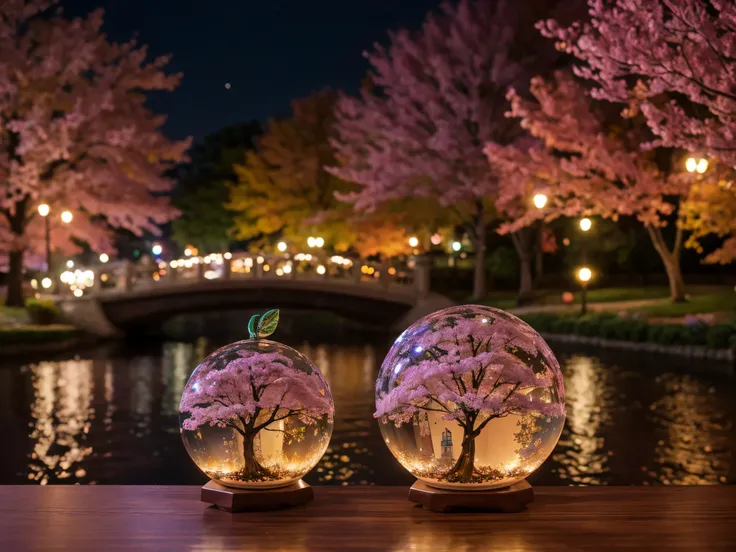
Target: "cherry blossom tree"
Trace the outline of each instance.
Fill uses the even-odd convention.
[[[336,112],[338,137],[333,142],[339,162],[330,172],[359,185],[359,191],[341,196],[359,211],[370,210],[389,200],[418,197],[432,198],[461,221],[472,241],[476,256],[474,297],[479,298],[486,295],[485,261],[487,228],[492,215],[492,198],[497,191],[498,178],[489,168],[482,151],[486,142],[511,140],[515,134],[514,126],[502,116],[507,106],[504,96],[508,87],[528,82],[527,65],[539,58],[522,51],[527,43],[520,38],[524,25],[524,14],[509,0],[460,1],[457,5],[445,3],[440,14],[430,14],[419,32],[404,30],[391,34],[389,47],[378,46],[366,56],[371,66],[370,87],[365,87],[359,97],[342,97],[338,102]]]
[[[534,330],[511,315],[489,308],[483,319],[483,331],[479,331],[476,309],[459,307],[454,315],[437,318],[417,333],[398,340],[387,359],[394,368],[390,373],[399,375],[395,381],[378,381],[375,417],[400,425],[411,422],[417,414],[432,412],[441,414],[442,419],[456,422],[463,430],[461,452],[454,465],[441,476],[444,481],[469,484],[477,474],[475,463],[475,440],[491,421],[514,414],[521,416],[530,413],[555,417],[564,415],[564,390],[561,372],[548,347]],[[529,358],[540,363],[536,370],[530,367]],[[551,359],[554,365],[548,365],[544,359]]]
[[[558,72],[551,81],[537,77],[532,80],[531,91],[534,100],[523,99],[513,88],[509,93],[512,109],[508,115],[521,118],[521,126],[542,142],[538,144],[521,142],[507,146],[489,143],[485,149],[490,162],[506,175],[496,204],[500,210],[517,214],[515,218],[500,229],[509,232],[529,225],[540,219],[551,220],[559,216],[596,215],[615,219],[621,216],[635,216],[645,227],[665,267],[669,280],[672,300],[683,301],[685,290],[679,262],[684,235],[681,212],[677,212],[675,240],[669,245],[662,230],[668,223],[668,216],[675,212],[681,200],[686,198],[692,184],[692,177],[678,172],[673,173],[660,169],[652,152],[641,151],[641,129],[622,127],[623,121],[617,118],[619,126],[608,124],[604,108],[594,103],[581,85],[570,73]],[[544,209],[518,209],[522,199],[530,194],[530,188],[546,194],[549,199]]]
[[[263,352],[241,349],[234,352],[240,344],[234,343],[214,354],[210,363],[200,368],[202,372],[197,379],[187,386],[180,405],[181,412],[189,416],[182,424],[183,430],[194,431],[205,425],[230,428],[243,437],[244,480],[263,481],[274,477],[267,468],[261,465],[255,454],[256,436],[262,431],[275,431],[283,433],[287,440],[299,440],[306,426],[321,422],[326,416],[331,422],[333,410],[328,387],[320,375],[315,372],[309,373],[296,367],[292,359],[278,352]],[[282,430],[278,422],[286,422],[291,419],[298,420],[304,425],[298,429],[291,428],[285,423]]]
[[[139,235],[143,232],[158,233],[158,225],[178,215],[164,195],[172,183],[160,175],[173,163],[182,158],[189,141],[171,142],[159,131],[165,118],[154,116],[144,105],[146,91],[175,89],[181,76],[166,74],[167,56],[148,61],[147,49],[133,41],[120,44],[110,42],[102,32],[102,10],[95,11],[86,18],[66,19],[54,8],[55,2],[40,0],[10,0],[0,5],[0,239],[10,268],[7,304],[22,305],[22,273],[24,261],[43,250],[44,230],[36,211],[38,203],[50,204],[53,215],[68,209],[74,216],[72,223],[52,227],[52,246],[68,250],[75,247],[71,239],[87,243],[93,250],[104,251],[112,247],[111,228],[124,228]]]
[[[626,114],[635,114],[640,108],[658,139],[654,144],[681,147],[693,152],[706,152],[719,158],[728,165],[736,166],[736,21],[736,4],[731,0],[588,0],[590,21],[566,26],[552,20],[540,22],[539,26],[545,36],[557,39],[557,48],[574,55],[587,63],[575,69],[578,75],[596,82],[595,97],[629,104]]]

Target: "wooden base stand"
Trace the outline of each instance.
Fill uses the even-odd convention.
[[[280,509],[304,505],[312,501],[314,497],[312,487],[300,480],[290,485],[278,488],[258,490],[231,488],[212,481],[203,486],[201,492],[201,501],[210,504],[228,512],[259,511]]]
[[[409,491],[409,501],[422,505],[426,509],[435,512],[446,512],[452,510],[479,510],[511,513],[521,511],[525,506],[533,501],[534,495],[533,490],[528,481],[524,480],[508,487],[482,491],[459,491],[434,488],[421,481],[416,481]]]

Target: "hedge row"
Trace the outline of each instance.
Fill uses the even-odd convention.
[[[649,342],[664,345],[697,345],[717,349],[736,348],[736,319],[726,323],[712,325],[702,322],[687,324],[651,324],[644,320],[622,317],[610,312],[595,312],[581,316],[567,313],[529,313],[520,317],[538,331],[542,333],[561,334],[571,334],[608,339],[638,342]]]

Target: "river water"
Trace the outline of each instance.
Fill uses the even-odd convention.
[[[3,428],[0,461],[0,484],[201,484],[207,479],[191,462],[181,443],[178,428],[178,404],[183,387],[191,371],[208,352],[223,344],[222,340],[202,339],[115,344],[46,358],[0,359],[0,422]],[[728,367],[708,366],[709,371],[665,357],[619,356],[601,351],[560,350],[554,347],[563,366],[567,395],[567,422],[561,439],[551,458],[529,479],[533,484],[556,485],[581,484],[634,485],[736,483],[736,380]],[[354,339],[330,339],[324,336],[307,341],[294,336],[283,339],[310,357],[328,379],[337,406],[332,444],[318,466],[306,479],[311,484],[352,485],[408,485],[413,481],[386,449],[373,416],[373,383],[392,337],[373,336]]]

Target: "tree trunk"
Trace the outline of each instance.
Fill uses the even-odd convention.
[[[243,480],[248,481],[262,481],[269,478],[271,474],[258,461],[255,455],[255,439],[258,432],[246,432],[243,436],[243,449],[244,461]]]
[[[533,303],[534,301],[534,290],[532,274],[532,262],[530,257],[525,256],[520,259],[520,282],[519,293],[517,299],[517,305],[521,306]]]
[[[544,225],[542,221],[540,221],[538,231],[535,255],[535,266],[534,287],[537,288],[541,284],[543,277],[543,245]]]
[[[667,275],[670,289],[670,297],[673,302],[683,302],[686,300],[685,295],[685,285],[680,266],[680,252],[682,240],[682,228],[678,227],[674,248],[671,252],[667,246],[666,242],[660,228],[648,226],[647,229],[654,247],[661,259]]]
[[[485,237],[476,239],[476,262],[474,270],[473,300],[481,300],[485,298],[487,294],[487,285],[485,261],[486,254]]]
[[[511,234],[512,241],[520,261],[520,282],[519,293],[517,299],[517,305],[521,306],[534,302],[534,297],[532,271],[532,260],[534,249],[534,244],[536,233],[532,228],[523,228]]]
[[[18,250],[9,252],[9,271],[7,283],[7,292],[5,302],[6,305],[12,307],[20,307],[24,306],[23,280],[23,262],[24,250]]]
[[[683,302],[686,300],[685,291],[685,285],[679,262],[679,258],[676,259],[672,258],[666,259],[662,258],[668,278],[671,298],[673,302]]]
[[[457,483],[468,483],[472,481],[472,477],[475,469],[475,435],[466,428],[464,428],[463,440],[462,444],[461,453],[452,469],[444,477],[447,481]]]
[[[474,300],[484,300],[487,294],[486,261],[486,228],[484,207],[481,201],[477,206],[477,213],[475,219],[475,224],[472,229],[471,234],[476,254],[474,274],[473,297]]]

